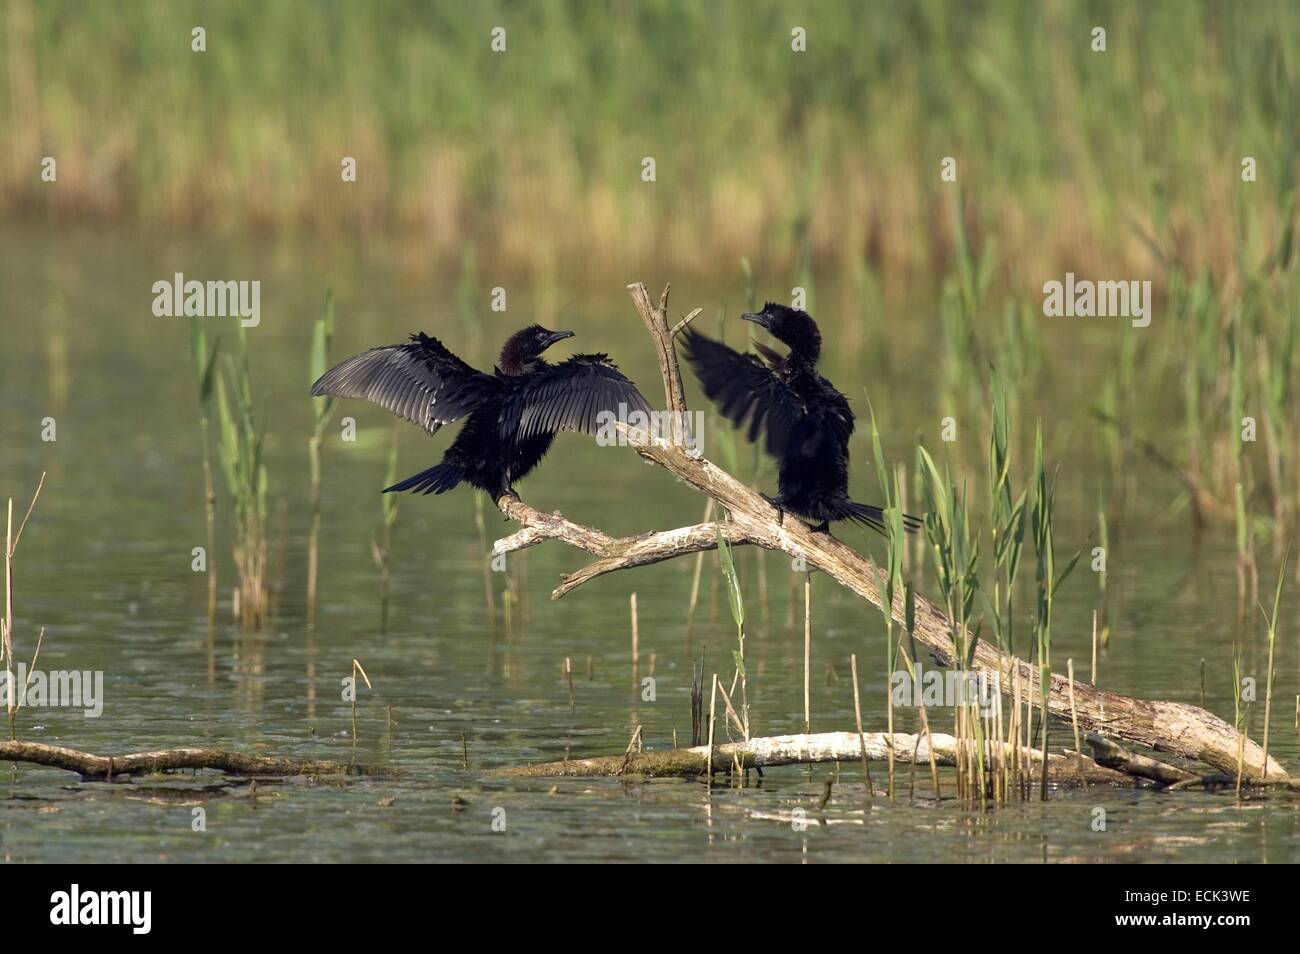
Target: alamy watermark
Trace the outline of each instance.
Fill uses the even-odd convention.
[[[256,327],[260,322],[260,280],[218,280],[212,281],[186,280],[183,273],[177,272],[171,281],[159,280],[152,285],[154,297],[152,308],[153,314],[158,317],[239,317],[242,327]]]
[[[595,436],[599,446],[629,446],[629,433],[640,431],[684,448],[689,458],[699,458],[703,454],[702,437],[704,426],[704,412],[661,410],[647,412],[637,409],[629,410],[627,403],[620,402],[617,411],[602,410],[595,416],[598,429]]]
[[[1043,314],[1050,317],[1120,317],[1132,319],[1132,327],[1146,328],[1151,322],[1151,280],[1102,281],[1096,282],[1087,279],[1077,280],[1073,272],[1067,272],[1064,282],[1053,280],[1046,282],[1043,287],[1044,300]]]
[[[73,883],[68,891],[57,891],[51,894],[50,924],[58,926],[94,925],[98,926],[110,925],[130,926],[134,935],[150,934],[152,891],[107,891],[82,890],[79,884]]]
[[[103,689],[104,677],[103,671],[57,670],[52,671],[30,670],[21,661],[13,672],[0,672],[0,708],[7,708],[11,702],[18,707],[82,708],[85,718],[97,718],[103,713],[104,693]]]
[[[895,671],[891,677],[891,693],[894,706],[902,707],[949,708],[970,705],[978,706],[981,716],[989,716],[995,713],[1001,685],[996,673],[925,669],[918,660],[912,673],[905,669]]]

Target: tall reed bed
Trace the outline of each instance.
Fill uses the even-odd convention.
[[[954,733],[967,757],[957,773],[958,796],[983,800],[986,796],[985,739],[976,701],[965,699],[966,687],[970,685],[971,664],[981,630],[974,617],[975,601],[980,589],[978,570],[980,551],[978,536],[972,531],[969,496],[964,481],[959,487],[948,470],[943,475],[924,445],[917,448],[918,467],[924,474],[925,529],[942,602],[950,623],[949,633],[954,647],[953,665],[960,675],[963,699],[947,701],[956,703]]]
[[[1300,518],[1300,395],[1294,383],[1300,370],[1294,304],[1300,294],[1300,273],[1293,253],[1278,247],[1261,260],[1251,259],[1244,239],[1238,246],[1235,273],[1217,280],[1203,272],[1190,280],[1178,275],[1172,284],[1168,308],[1171,322],[1184,331],[1144,350],[1139,357],[1144,379],[1159,381],[1167,364],[1176,367],[1183,380],[1181,389],[1184,447],[1151,441],[1146,450],[1186,485],[1194,526],[1217,522],[1233,527],[1237,552],[1237,570],[1242,607],[1256,600],[1258,587],[1258,540],[1270,542],[1275,561],[1281,558],[1290,529]]]
[[[1101,56],[1089,48],[1097,11],[1083,4],[808,4],[792,19],[781,4],[734,1],[617,6],[596,16],[577,0],[520,5],[494,0],[424,17],[379,6],[286,0],[270,11],[238,3],[203,10],[210,48],[197,58],[187,44],[195,15],[187,4],[104,7],[60,0],[12,0],[13,15],[0,20],[0,137],[13,148],[0,173],[0,205],[216,229],[307,225],[314,229],[393,227],[422,234],[418,257],[457,263],[468,239],[503,263],[538,275],[574,264],[577,274],[610,275],[663,249],[685,271],[750,253],[798,277],[812,265],[846,269],[865,259],[888,273],[941,271],[955,240],[943,230],[938,158],[959,156],[958,181],[978,175],[978,230],[1001,236],[1003,254],[1040,274],[1111,253],[1121,274],[1149,268],[1157,255],[1221,270],[1233,252],[1233,203],[1251,202],[1258,232],[1280,231],[1295,195],[1267,187],[1294,157],[1297,8],[1285,0],[1255,4],[1250,16],[1227,16],[1211,1],[1144,5],[1109,16],[1111,47]],[[1205,186],[1232,172],[1220,147],[1227,142],[1249,144],[1262,165],[1257,197]],[[59,189],[46,189],[32,172],[48,147],[60,158]],[[340,191],[340,142],[355,143],[361,175]],[[638,172],[647,141],[659,162],[652,203]],[[1134,96],[1134,77],[1161,75],[1166,96]],[[553,222],[585,209],[584,228],[556,231]],[[508,52],[491,51],[491,30],[508,27]],[[793,21],[807,30],[807,52],[791,50]],[[172,109],[142,108],[164,84]],[[561,101],[574,122],[550,121]],[[423,79],[454,76],[454,91]],[[337,83],[337,62],[348,63],[347,83]],[[689,221],[692,241],[672,241]]]
[[[1044,458],[1041,427],[1036,431],[1032,464],[1023,485],[1017,479],[1013,459],[1014,435],[1004,377],[994,367],[988,374],[989,435],[983,467],[986,496],[973,494],[972,479],[950,461],[942,467],[924,445],[918,446],[915,457],[925,515],[924,538],[942,605],[949,620],[960,697],[944,701],[955,704],[953,729],[963,755],[956,776],[958,796],[975,801],[1003,801],[1026,794],[1030,786],[1029,766],[1024,757],[1025,747],[1036,738],[1046,767],[1049,741],[1047,711],[1051,674],[1051,635],[1056,592],[1077,564],[1082,548],[1062,568],[1057,565],[1054,523],[1055,485]],[[871,440],[878,481],[886,502],[887,555],[879,582],[885,605],[886,663],[891,679],[898,670],[903,636],[912,629],[912,583],[904,581],[905,537],[900,502],[903,496],[898,470],[891,474],[881,449],[880,433],[872,410]],[[1038,730],[1033,732],[1033,698],[1005,662],[1017,653],[1016,625],[1025,588],[1019,572],[1029,543],[1034,557],[1032,639],[1027,651],[1038,670]],[[1004,662],[998,678],[1012,678],[1010,712],[1005,711],[1001,684],[979,684],[972,667],[979,640],[992,640]],[[916,680],[915,648],[900,657],[909,678]],[[900,593],[906,626],[896,641],[894,631]],[[1046,770],[1039,778],[1040,797],[1047,797]],[[922,706],[922,730],[929,732],[929,717]],[[892,695],[887,716],[893,732]]]

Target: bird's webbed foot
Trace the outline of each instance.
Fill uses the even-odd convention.
[[[785,511],[782,503],[779,497],[773,497],[763,493],[759,495],[776,510],[778,525],[783,526]]]

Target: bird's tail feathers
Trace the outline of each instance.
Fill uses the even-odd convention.
[[[441,494],[457,486],[465,476],[463,469],[455,464],[444,462],[414,475],[384,489],[384,493],[409,491],[426,494],[432,493]]]
[[[882,508],[850,501],[847,506],[846,518],[867,526],[883,535],[887,535],[884,512]],[[923,520],[904,513],[903,518],[904,532],[913,533],[919,530],[923,525]]]

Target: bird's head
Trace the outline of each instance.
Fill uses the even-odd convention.
[[[543,352],[558,341],[575,336],[573,331],[552,331],[536,324],[517,331],[506,341],[501,353],[500,362],[502,370],[508,374],[524,373],[534,369]]]
[[[804,311],[768,301],[761,312],[741,315],[742,319],[758,324],[791,349],[791,353],[813,362],[819,358],[821,347],[821,337],[814,319]]]

